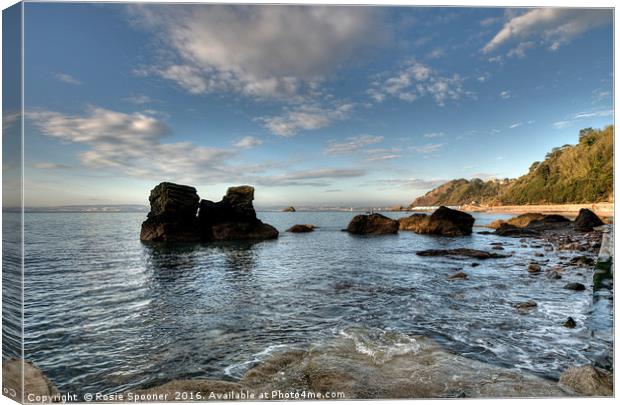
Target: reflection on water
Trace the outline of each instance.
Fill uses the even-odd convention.
[[[555,379],[564,368],[602,358],[613,341],[611,297],[603,297],[595,306],[591,290],[579,293],[563,289],[565,282],[578,281],[590,286],[590,269],[566,271],[561,281],[527,273],[525,266],[537,248],[513,239],[499,239],[492,235],[446,238],[418,235],[408,232],[382,237],[356,237],[340,231],[355,213],[334,213],[259,213],[260,218],[281,230],[278,241],[179,245],[144,244],[138,240],[142,214],[28,214],[26,218],[26,357],[38,364],[62,390],[117,392],[133,387],[161,383],[177,378],[238,378],[247,368],[275,352],[337,336],[345,329],[357,326],[397,331],[406,335],[429,335],[448,349],[487,362],[530,370]],[[475,260],[415,256],[420,249],[468,247],[486,249],[499,240],[512,258],[482,261],[478,267],[470,267]],[[305,235],[282,232],[296,223],[317,224],[317,231]],[[539,307],[520,315],[512,304],[532,299]],[[448,276],[458,269],[470,274],[469,280],[449,281]],[[569,315],[577,321],[577,329],[567,329],[561,325]],[[544,252],[549,266],[558,260],[555,252]],[[498,217],[478,214],[477,224],[488,222]]]

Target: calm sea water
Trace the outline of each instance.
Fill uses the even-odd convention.
[[[538,247],[522,247],[518,239],[475,234],[469,237],[445,238],[401,232],[397,235],[363,237],[341,232],[355,213],[343,212],[302,213],[262,213],[258,216],[281,231],[279,240],[256,243],[230,243],[165,246],[140,243],[139,232],[144,213],[26,214],[25,331],[25,357],[39,366],[62,391],[117,393],[131,387],[154,385],[178,378],[236,379],[254,364],[274,352],[336,336],[346,328],[358,326],[396,330],[409,335],[424,334],[437,340],[448,350],[491,363],[528,370],[555,379],[566,367],[608,359],[613,335],[611,298],[592,295],[590,269],[569,270],[561,280],[551,280],[542,275],[529,275],[525,267]],[[415,256],[420,249],[467,247],[489,250],[499,240],[512,258],[481,261],[477,268],[469,265],[476,260]],[[9,313],[20,303],[5,299],[4,357],[17,355],[19,319]],[[5,289],[19,280],[18,265],[5,253]],[[283,231],[296,223],[313,223],[319,228],[310,234],[291,234]],[[520,315],[512,304],[527,300],[537,300],[538,308]],[[562,289],[568,281],[580,281],[589,287],[584,293]],[[448,276],[461,268],[471,276],[468,280],[448,281]],[[502,216],[477,214],[476,225],[482,225]],[[18,222],[16,214],[4,213],[5,228]],[[571,315],[579,326],[572,330],[561,325]],[[549,265],[558,260],[555,252],[544,252]],[[15,242],[5,234],[7,246]]]

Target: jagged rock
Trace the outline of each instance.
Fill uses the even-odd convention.
[[[394,234],[398,232],[399,225],[398,221],[389,218],[381,214],[373,213],[375,214],[363,215],[357,215],[351,220],[346,230],[350,233],[355,234]]]
[[[265,224],[257,218],[252,202],[254,198],[254,188],[250,186],[229,187],[226,194],[220,202],[213,202],[205,199],[200,202],[199,219],[201,239],[206,240],[218,241],[233,240],[257,240],[277,238],[279,233],[273,226]]]
[[[465,273],[461,271],[460,271],[453,274],[448,277],[449,280],[463,279],[467,279],[468,277],[469,276]]]
[[[574,328],[576,327],[576,323],[574,319],[572,317],[568,317],[566,321],[563,324],[564,327],[570,328]]]
[[[315,227],[314,225],[310,224],[297,224],[288,229],[287,232],[298,233],[305,233],[314,231]]]
[[[591,365],[586,365],[568,369],[561,374],[559,382],[561,386],[565,387],[574,392],[580,395],[591,396],[613,396],[613,376],[612,374],[596,368]]]
[[[526,309],[537,307],[537,303],[534,301],[530,301],[523,302],[515,304],[514,307],[521,310]]]
[[[541,271],[541,266],[535,263],[530,263],[528,266],[528,272],[533,273],[537,273]]]
[[[282,210],[282,212],[296,212],[296,209],[294,207],[290,206]]]
[[[149,198],[151,209],[142,225],[140,238],[144,241],[197,241],[201,238],[198,231],[196,214],[199,202],[199,197],[194,187],[166,182],[162,182],[151,191]]]
[[[503,258],[509,257],[509,255],[503,255],[479,250],[464,248],[459,248],[455,249],[432,249],[415,252],[418,256],[459,256],[472,257],[478,259]]]
[[[469,214],[456,210],[441,206],[430,216],[423,214],[414,214],[408,217],[399,219],[399,229],[413,231],[420,234],[434,234],[448,236],[455,236],[470,235],[472,232],[472,227],[475,219]]]
[[[593,227],[604,225],[604,224],[601,220],[595,213],[588,209],[582,208],[574,222],[574,226],[575,230],[584,232],[591,231]]]
[[[194,187],[165,182],[160,184],[153,189],[149,198],[151,205],[151,211],[142,225],[141,240],[148,241],[190,242],[220,240],[256,240],[277,238],[278,232],[275,228],[258,220],[252,203],[254,196],[254,188],[250,186],[230,187],[220,203],[206,200],[201,201]],[[199,215],[195,215],[200,207]]]
[[[42,397],[41,402],[59,402],[57,398],[52,397],[59,396],[59,392],[52,382],[31,362],[18,359],[12,359],[10,360],[3,360],[2,369],[2,380],[3,394],[16,401],[21,402],[30,402],[26,396],[29,394]],[[24,384],[22,388],[22,380]]]
[[[507,223],[503,223],[496,229],[495,234],[500,236],[509,237],[532,237],[539,236],[539,232],[530,229],[522,228]]]

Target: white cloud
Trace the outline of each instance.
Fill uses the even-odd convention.
[[[326,154],[333,155],[349,154],[358,151],[364,147],[370,145],[379,143],[383,141],[384,137],[383,136],[361,135],[353,137],[346,138],[344,142],[340,142],[333,140],[328,142],[328,145],[324,151]]]
[[[246,136],[235,143],[234,146],[238,148],[245,149],[249,149],[260,145],[264,142],[262,140],[251,136]]]
[[[145,74],[155,74],[175,82],[184,89],[193,94],[218,91],[233,91],[253,97],[289,97],[300,92],[304,86],[311,87],[314,82],[323,80],[347,61],[386,39],[387,29],[382,24],[382,17],[379,10],[368,7],[318,7],[288,6],[186,5],[182,7],[144,4],[129,7],[130,13],[137,26],[155,33],[173,56],[164,57],[156,67],[140,70]]]
[[[328,180],[343,178],[351,178],[364,176],[367,172],[363,169],[324,168],[319,169],[315,169],[299,171],[294,171],[281,175],[268,176],[255,179],[255,183],[268,186],[310,186],[323,187],[331,185]]]
[[[134,95],[126,97],[122,100],[124,100],[133,104],[140,105],[149,104],[154,103],[158,101],[146,95]]]
[[[261,117],[257,119],[273,134],[286,137],[293,136],[303,130],[316,130],[327,126],[336,121],[346,119],[350,114],[353,109],[353,104],[343,103],[337,105],[332,108],[326,108],[315,105],[302,105],[287,109],[281,115]]]
[[[391,160],[396,159],[401,157],[400,152],[402,151],[398,148],[376,148],[372,149],[368,149],[363,151],[367,156],[366,160],[371,162],[380,161]]]
[[[526,50],[527,50],[534,47],[535,46],[534,42],[530,41],[525,41],[527,42],[522,42],[518,44],[515,48],[511,49],[507,54],[508,57],[516,57],[521,58],[525,57]]]
[[[464,80],[457,74],[450,76],[443,76],[433,69],[421,63],[414,61],[408,61],[400,71],[384,80],[377,80],[371,83],[371,87],[367,92],[370,97],[376,102],[382,102],[389,96],[394,97],[407,102],[412,102],[420,98],[427,96],[432,97],[438,105],[443,106],[447,100],[451,100],[455,101],[467,96],[472,97],[473,93],[465,90],[464,85]]]
[[[399,179],[382,179],[374,183],[385,187],[385,189],[391,189],[395,188],[400,189],[429,190],[447,182],[449,180],[441,179],[428,179],[410,178],[406,178],[402,179],[398,178]]]
[[[439,47],[434,49],[426,56],[430,59],[438,59],[444,56],[445,56],[445,51],[441,48]]]
[[[573,115],[565,120],[555,122],[551,125],[557,129],[561,129],[569,127],[589,118],[596,118],[613,116],[613,109],[603,109],[605,110],[600,110],[585,112],[581,112]]]
[[[14,124],[18,122],[21,118],[21,113],[17,111],[3,111],[2,118],[2,129],[4,133],[14,126]]]
[[[82,82],[70,75],[65,73],[58,73],[54,75],[56,79],[65,83],[73,85],[80,85],[83,83]]]
[[[503,99],[507,99],[511,98],[511,93],[508,91],[504,91],[500,92],[500,97]]]
[[[592,29],[605,25],[611,24],[613,13],[611,9],[583,9],[555,8],[538,8],[526,12],[510,19],[502,28],[481,50],[485,53],[489,53],[506,44],[518,41],[535,40],[553,50],[557,50],[561,45],[569,42],[574,38]],[[520,50],[524,52],[525,48]],[[515,55],[519,55],[518,51]]]
[[[34,164],[33,163],[33,167],[37,169],[48,170],[52,170],[67,169],[72,167],[70,166],[65,164],[48,162],[39,162]]]
[[[428,145],[418,146],[412,147],[414,151],[415,151],[422,154],[427,154],[436,152],[442,148],[444,144],[426,144]]]
[[[519,127],[523,125],[523,123],[521,122],[517,122],[512,124],[508,127],[511,129],[514,129]]]
[[[437,138],[445,136],[443,132],[434,132],[432,133],[428,133],[424,134],[424,137],[427,138]]]

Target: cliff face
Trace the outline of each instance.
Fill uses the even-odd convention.
[[[547,154],[543,162],[535,162],[531,165],[528,173],[516,179],[493,180],[485,181],[478,179],[467,180],[463,179],[453,180],[439,186],[413,201],[411,207],[428,206],[476,204],[489,205],[552,204],[588,203],[613,201],[613,125],[601,130],[585,129],[580,131],[578,144],[555,148]]]

